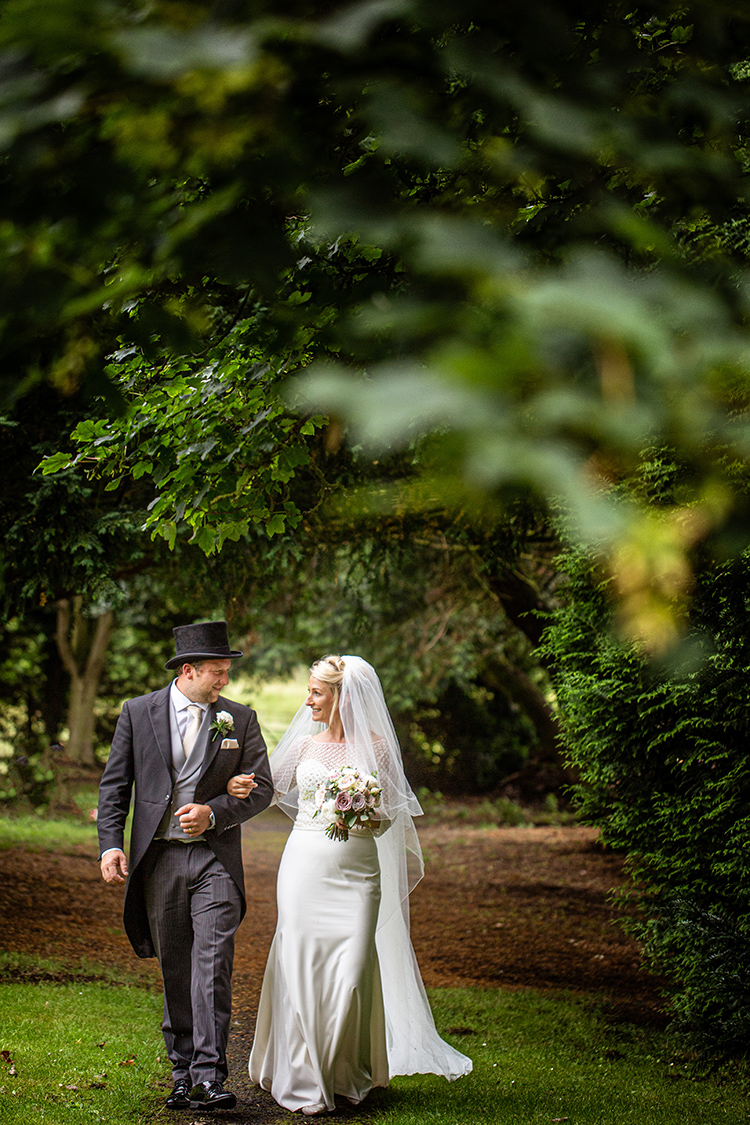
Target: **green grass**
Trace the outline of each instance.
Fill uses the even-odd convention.
[[[284,732],[299,708],[303,704],[307,694],[308,672],[306,668],[302,668],[290,679],[269,682],[256,686],[251,680],[241,677],[232,680],[226,693],[230,697],[249,706],[256,710],[264,737],[270,751]]]
[[[100,1121],[120,1125],[141,1121],[161,1104],[165,1091],[156,1089],[156,1082],[169,1074],[160,1029],[162,997],[139,988],[93,983],[0,984],[0,1118],[5,1125],[99,1125]]]
[[[474,1060],[473,1074],[452,1084],[433,1076],[395,1077],[387,1091],[375,1091],[357,1115],[363,1125],[533,1125],[564,1120],[573,1125],[735,1125],[749,1121],[748,1068],[702,1078],[668,1033],[612,1023],[595,1004],[571,996],[475,989],[432,991],[431,1000],[440,1033]],[[4,1125],[38,1122],[48,1125],[90,1125],[104,1121],[117,1125],[161,1119],[168,1072],[160,1031],[161,996],[137,987],[80,979],[57,985],[43,979],[67,971],[55,963],[17,955],[0,956],[0,982],[11,973],[38,983],[0,983],[0,1117]],[[271,1108],[267,1121],[281,1120]],[[109,969],[101,968],[102,975],[117,976]],[[96,965],[85,970],[95,976]]]
[[[743,1083],[736,1071],[731,1079],[696,1077],[693,1061],[680,1054],[668,1033],[642,1030],[629,1025],[611,1025],[597,1009],[577,998],[492,990],[456,990],[430,993],[436,1022],[442,1034],[475,1063],[472,1074],[451,1084],[430,1075],[394,1079],[387,1092],[373,1094],[370,1121],[375,1125],[466,1125],[470,1122],[497,1125],[528,1125],[565,1120],[571,1125],[739,1125],[750,1120],[746,1069]]]
[[[73,802],[83,816],[87,817],[89,812],[97,807],[98,799],[98,786],[87,785],[78,789],[73,796]]]
[[[105,964],[82,957],[77,963],[68,960],[64,963],[58,960],[17,952],[5,952],[0,950],[0,985],[7,984],[69,983],[71,980],[111,985],[134,985],[147,991],[158,988],[152,976],[145,976],[141,969],[146,963],[134,957],[132,969],[110,963]]]
[[[30,850],[50,850],[69,852],[83,846],[96,850],[97,844],[96,825],[92,822],[68,818],[48,819],[32,814],[25,814],[11,817],[0,814],[0,849],[7,849],[15,846],[24,847]]]
[[[424,822],[428,824],[438,823],[442,825],[465,825],[473,827],[492,828],[499,826],[519,827],[538,826],[564,826],[579,823],[576,814],[568,809],[561,809],[554,793],[548,793],[542,802],[537,802],[532,806],[523,806],[502,796],[494,798],[446,799],[441,792],[422,787],[416,792],[424,813]]]
[[[0,810],[0,851],[15,847],[21,847],[31,852],[49,850],[62,854],[74,854],[83,847],[89,852],[98,853],[98,841],[96,823],[88,817],[89,811],[96,807],[98,791],[90,787],[80,791],[75,797],[75,803],[82,815],[78,817],[68,812],[57,815],[43,816],[32,813],[10,814]],[[125,826],[125,842],[128,847],[131,824],[130,815]]]

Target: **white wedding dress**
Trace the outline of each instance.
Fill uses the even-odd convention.
[[[402,910],[387,906],[389,889],[380,880],[393,881],[383,870],[381,841],[389,834],[387,827],[379,841],[369,830],[351,832],[347,841],[331,840],[325,835],[326,819],[315,815],[315,793],[319,784],[340,766],[356,766],[343,743],[325,743],[306,737],[300,740],[293,783],[299,790],[297,815],[282,857],[277,882],[278,921],[263,980],[255,1037],[249,1061],[250,1078],[290,1111],[321,1103],[333,1111],[337,1095],[359,1103],[374,1086],[385,1086],[395,1073],[435,1072],[452,1079],[470,1071],[472,1062],[438,1037],[418,970]]]

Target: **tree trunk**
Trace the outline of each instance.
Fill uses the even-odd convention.
[[[71,681],[68,711],[68,733],[67,756],[72,761],[85,765],[95,764],[93,740],[94,732],[94,709],[106,653],[114,622],[114,613],[109,609],[92,620],[85,617],[82,611],[82,597],[59,600],[57,608],[57,643],[61,658],[70,676]]]
[[[57,641],[57,610],[54,617],[48,613],[40,616],[45,636],[43,649],[42,678],[38,693],[39,697],[37,705],[42,714],[48,745],[59,742],[61,731],[65,724],[66,716],[66,701],[68,693],[68,672],[62,660]]]
[[[505,568],[498,574],[491,577],[489,581],[490,587],[500,602],[508,618],[522,634],[526,636],[535,649],[540,644],[545,626],[542,614],[546,608],[533,582],[521,573],[510,568]],[[541,663],[545,663],[541,657],[537,656]]]
[[[534,725],[537,737],[538,749],[535,760],[540,763],[559,763],[560,744],[559,737],[559,721],[542,693],[526,673],[502,657],[488,663],[483,669],[481,679],[492,690],[501,691],[521,708]]]

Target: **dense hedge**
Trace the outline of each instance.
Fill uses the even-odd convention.
[[[749,1053],[750,1045],[750,557],[707,570],[700,576],[692,617],[692,639],[704,652],[688,671],[655,667],[613,638],[606,592],[584,561],[569,560],[569,593],[548,634],[548,645],[557,669],[556,677],[570,762],[581,772],[576,794],[585,820],[601,827],[606,843],[628,853],[636,892],[643,909],[634,927],[654,967],[666,973],[672,988],[674,1012],[704,1052],[727,1057]]]

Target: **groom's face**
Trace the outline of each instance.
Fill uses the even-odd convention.
[[[221,692],[229,682],[229,670],[231,666],[231,660],[207,660],[196,666],[185,664],[177,685],[183,693],[193,702],[205,704],[215,703],[218,699]]]

